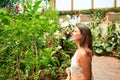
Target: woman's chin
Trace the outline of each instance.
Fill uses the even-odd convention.
[[[79,42],[79,40],[73,39],[71,39],[72,42],[77,43]]]
[[[72,39],[71,40],[71,41],[76,42],[76,40]]]

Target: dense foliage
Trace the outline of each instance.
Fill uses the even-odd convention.
[[[71,11],[67,12],[66,10],[66,12],[62,11],[61,10],[60,15],[70,15],[83,14],[92,14],[97,13],[102,14],[101,17],[106,15],[107,12],[120,12],[120,8],[119,7],[117,8],[111,8],[97,9],[92,9],[86,10],[82,10],[78,11],[80,10],[76,11]]]
[[[18,0],[0,0],[0,8],[3,8],[7,6],[7,5],[11,6],[12,9],[14,5]]]
[[[69,66],[70,59],[74,52],[76,47],[74,43],[71,42],[70,37],[73,27],[73,25],[69,24],[67,26],[61,27],[60,23],[59,22],[59,12],[55,11],[53,11],[50,9],[46,10],[41,6],[38,5],[42,2],[40,1],[42,0],[35,2],[34,6],[31,6],[31,1],[27,0],[29,1],[25,4],[21,0],[22,9],[23,7],[23,11],[24,12],[20,13],[18,4],[15,4],[15,5],[14,9],[10,7],[12,6],[6,5],[7,7],[0,9],[0,67],[0,79],[3,80],[7,80],[11,79],[16,80],[25,80],[29,79],[34,80],[42,79],[42,77],[46,77],[41,74],[53,76],[53,79],[59,79],[64,73],[64,69],[68,66]],[[96,11],[92,14],[95,16],[91,19],[91,21],[88,25],[90,28],[92,32],[93,36],[93,44],[94,50],[97,55],[109,54],[113,51],[117,52],[116,56],[120,57],[120,31],[115,29],[115,25],[120,25],[120,21],[112,21],[112,22],[108,24],[107,38],[103,39],[102,30],[103,25],[100,25],[102,20],[105,15],[105,14],[100,11]],[[41,8],[42,12],[37,12],[37,8]],[[65,17],[65,21],[62,22],[64,22],[69,19],[67,19]],[[80,24],[77,25],[81,25],[81,22]]]
[[[55,77],[58,71],[59,73],[64,73],[63,69],[65,68],[67,62],[65,61],[69,60],[69,56],[65,54],[65,53],[61,48],[61,40],[63,35],[62,34],[59,38],[59,35],[55,35],[55,32],[58,30],[62,31],[61,30],[61,29],[58,25],[58,12],[54,11],[53,11],[50,9],[46,10],[42,10],[42,12],[36,12],[39,7],[40,9],[39,4],[42,2],[40,1],[39,1],[35,3],[34,7],[32,7],[30,2],[29,2],[25,5],[24,3],[20,3],[23,4],[23,13],[19,13],[17,3],[15,9],[11,9],[11,11],[9,8],[3,9],[0,10],[1,14],[0,12],[0,65],[1,63],[0,72],[0,79],[4,80],[11,79],[20,79],[18,80],[25,79],[32,79],[36,80],[40,78],[40,74],[43,74],[47,72],[45,71],[50,71],[47,74]],[[63,74],[59,74],[58,76],[62,75]],[[57,37],[58,36],[58,38],[54,38]]]

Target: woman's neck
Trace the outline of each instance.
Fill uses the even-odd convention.
[[[80,46],[80,42],[76,42],[77,48],[79,49],[83,48]]]

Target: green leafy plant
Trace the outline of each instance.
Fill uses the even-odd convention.
[[[44,13],[40,12],[36,12],[37,9],[41,7],[37,6],[41,3],[41,1],[37,1],[32,9],[30,2],[27,3],[26,11],[23,13],[15,13],[15,11],[14,10],[10,10],[10,12],[6,11],[7,10],[2,9],[0,15],[1,19],[0,17],[0,52],[1,66],[0,70],[1,70],[0,78],[3,79],[20,79],[18,80],[25,79],[38,79],[42,68],[46,69],[51,66],[51,68],[53,67],[57,68],[57,66],[56,65],[60,62],[56,62],[59,60],[53,56],[52,55],[51,50],[54,50],[46,47],[50,47],[47,44],[48,40],[52,40],[54,38],[52,37],[51,37],[58,28],[57,26],[58,24],[58,12],[54,11],[51,13],[52,10],[50,9],[46,10]],[[49,32],[50,36],[46,38],[48,39],[44,38],[44,34],[48,33]],[[44,54],[44,50],[46,53],[46,55],[42,55],[40,54]],[[55,46],[52,44],[54,49]],[[56,72],[52,71],[53,72],[55,73]],[[40,51],[41,53],[38,52]],[[40,62],[39,60],[40,57]],[[56,44],[55,42],[54,44]],[[52,74],[54,73],[50,73]],[[44,57],[41,57],[42,56]],[[55,74],[54,75],[55,77]]]

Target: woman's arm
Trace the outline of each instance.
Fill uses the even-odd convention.
[[[70,71],[70,67],[66,68],[66,73],[67,75]]]
[[[70,67],[66,68],[66,70],[67,78],[64,80],[71,80],[71,76]]]
[[[79,59],[80,65],[82,69],[83,75],[83,80],[91,80],[92,74],[92,70],[91,61],[91,57],[84,51],[80,52],[82,54],[79,55]]]

